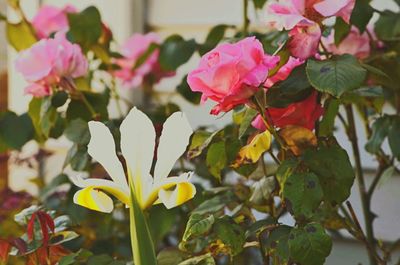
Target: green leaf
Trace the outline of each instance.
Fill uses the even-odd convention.
[[[177,208],[172,209],[168,209],[162,205],[153,205],[148,212],[148,223],[154,244],[156,245],[162,242],[163,239],[170,234],[179,218],[179,209]]]
[[[61,174],[52,179],[52,181],[46,185],[40,190],[40,194],[39,195],[41,200],[43,201],[56,191],[59,186],[65,183],[70,183],[68,176],[64,174]]]
[[[50,135],[50,133],[52,129],[55,125],[58,117],[58,114],[56,109],[52,104],[52,98],[50,97],[46,97],[42,99],[42,102],[40,110],[40,125],[41,131],[47,139]]]
[[[315,173],[318,177],[324,193],[324,200],[329,202],[334,205],[339,204],[346,200],[349,196],[355,177],[353,169],[346,151],[338,145],[334,145],[330,146],[322,146],[315,150],[307,150],[303,156],[303,161],[306,166],[308,166],[311,171]]]
[[[78,118],[79,119],[75,119],[70,122],[65,130],[64,134],[69,140],[73,142],[81,145],[85,145],[89,143],[90,138],[90,134],[88,124],[87,122],[83,120]]]
[[[391,149],[393,156],[395,156],[400,162],[400,117],[396,116],[394,116],[394,118],[392,120],[391,126],[388,132],[388,137],[389,145]]]
[[[214,265],[216,264],[214,258],[210,255],[212,254],[208,253],[203,255],[194,257],[179,263],[179,264],[176,265]]]
[[[187,254],[183,252],[176,249],[163,249],[158,253],[157,258],[158,265],[175,265],[185,260],[188,256]]]
[[[197,92],[193,92],[187,82],[187,74],[182,80],[182,82],[177,86],[177,90],[180,95],[190,102],[197,105],[200,103],[201,97],[201,93]]]
[[[377,35],[380,40],[389,41],[397,41],[400,36],[400,18],[399,14],[388,10],[386,10],[381,13],[379,18],[375,24],[375,31]]]
[[[383,172],[381,177],[377,185],[377,188],[381,188],[395,173],[396,169],[394,166],[390,166]]]
[[[68,93],[67,93],[64,91],[57,91],[51,98],[51,102],[52,106],[56,108],[60,107],[64,105],[68,99],[69,98]]]
[[[7,19],[6,15],[5,15],[1,13],[0,14],[0,21],[7,21]]]
[[[391,120],[389,116],[384,116],[379,118],[373,123],[372,128],[372,134],[370,138],[366,144],[365,147],[366,150],[371,153],[374,154],[378,153],[384,140],[388,135],[390,126],[391,126]]]
[[[291,74],[283,81],[277,83],[272,87],[268,89],[266,93],[267,105],[271,107],[280,108],[284,108],[293,103],[301,101],[308,97],[312,91],[311,86],[306,75],[305,66],[301,65],[292,70]]]
[[[258,181],[256,182],[252,185],[252,191],[251,196],[249,199],[250,202],[256,205],[265,205],[266,201],[271,198],[272,192],[275,190],[276,186],[276,182],[274,178],[265,176]]]
[[[320,224],[315,223],[311,223],[302,228],[296,228],[291,231],[289,238],[289,243],[290,257],[296,262],[301,264],[314,265],[320,265],[324,264],[326,257],[330,254],[332,247],[332,241],[330,237],[326,234],[323,228]]]
[[[231,255],[234,256],[240,253],[243,249],[245,242],[245,232],[240,225],[237,224],[229,217],[226,216],[221,218],[217,219],[213,227],[213,230],[216,234],[216,238],[222,241],[224,248],[228,250]]]
[[[225,147],[225,143],[224,141],[220,141],[220,142],[215,143],[210,146],[207,152],[206,161],[207,166],[211,174],[220,181],[221,181],[221,171],[225,168],[227,161],[227,159]]]
[[[267,1],[268,0],[253,0],[254,6],[258,9],[262,9]]]
[[[340,102],[336,99],[332,98],[332,99],[326,101],[325,106],[325,112],[323,117],[319,125],[319,136],[322,137],[326,137],[332,135],[333,135],[334,128],[335,124],[335,119],[337,115],[339,110]]]
[[[99,117],[96,119],[103,120],[108,120],[108,109],[107,109],[110,97],[110,95],[107,90],[103,93],[95,93],[87,91],[81,91],[87,100]],[[89,121],[93,119],[93,115],[92,114],[82,100],[76,99],[71,99],[70,103],[69,103],[66,115],[67,120],[72,120],[81,118],[82,120]]]
[[[272,256],[277,258],[281,262],[277,264],[285,264],[289,259],[289,247],[288,243],[290,232],[292,231],[292,227],[284,225],[282,225],[277,228],[271,231],[267,237],[262,239],[263,245],[262,245],[265,252]]]
[[[229,202],[232,200],[232,195],[228,194],[218,195],[210,199],[205,201],[192,211],[192,214],[197,214],[202,215],[208,213],[215,213],[221,211],[227,204]]]
[[[291,173],[285,183],[283,190],[283,196],[285,200],[286,207],[288,208],[289,212],[293,213],[297,217],[304,217],[308,218],[312,216],[320,204],[322,200],[323,196],[323,191],[320,184],[317,176],[313,173]]]
[[[199,48],[199,52],[201,56],[213,49],[219,44],[224,37],[225,35],[226,30],[230,28],[232,28],[235,26],[222,24],[223,25],[218,25],[213,27],[207,35],[205,43],[200,46]]]
[[[367,71],[363,68],[355,57],[348,54],[339,56],[335,56],[330,59],[321,61],[314,60],[312,59],[308,60],[306,69],[309,80],[313,87],[319,91],[330,94],[336,97],[340,97],[344,93],[360,87],[366,78]]]
[[[217,134],[221,132],[221,130],[218,130],[217,132],[211,133],[204,131],[196,131],[192,137],[191,143],[189,147],[187,155],[189,159],[192,159],[200,155],[205,148],[207,148]]]
[[[62,231],[54,233],[50,241],[50,244],[53,245],[59,245],[70,241],[75,239],[79,237],[79,236],[76,232],[70,231]]]
[[[189,219],[187,223],[185,231],[182,240],[185,241],[189,240],[190,238],[199,236],[208,232],[209,232],[213,225],[215,221],[214,215],[210,214],[207,218],[202,215],[198,214],[192,214]]]
[[[288,177],[295,171],[298,166],[300,162],[296,159],[287,159],[283,161],[282,162],[280,166],[279,164],[279,166],[276,173],[276,177],[281,187],[281,190],[283,190],[283,188]]]
[[[69,24],[70,29],[67,35],[72,42],[78,43],[84,47],[87,48],[97,43],[102,33],[101,15],[96,7],[91,6],[78,13],[67,13]]]
[[[194,39],[188,40],[190,41],[185,41],[181,36],[177,35],[172,35],[165,40],[160,49],[159,60],[161,67],[165,70],[175,71],[178,67],[187,62],[191,57],[195,51],[197,45]]]
[[[7,111],[7,112],[0,114],[0,143],[5,146],[11,149],[15,149],[20,150],[27,141],[33,139],[34,131],[32,121],[27,113],[20,116],[17,115],[13,112]]]
[[[87,169],[89,165],[90,159],[90,157],[87,152],[87,147],[76,144],[74,144],[70,149],[67,154],[63,167],[64,168],[69,165],[70,165],[73,170],[78,171],[83,171]]]
[[[239,138],[242,138],[245,134],[248,128],[250,127],[251,123],[254,119],[258,113],[257,111],[251,108],[247,108],[244,114],[243,120],[241,121],[239,129]]]
[[[42,142],[45,140],[45,136],[43,134],[40,123],[41,118],[40,113],[42,103],[42,99],[40,98],[32,98],[32,99],[29,104],[29,108],[28,113],[32,121],[34,129],[35,129],[35,138],[38,142]]]
[[[338,46],[343,39],[349,34],[351,27],[351,25],[346,23],[341,17],[338,17],[337,16],[336,21],[334,28],[334,39],[335,45],[337,45]]]
[[[131,204],[129,209],[130,223],[130,233],[132,250],[134,262],[135,265],[157,265],[154,247],[152,240],[151,234],[148,227],[146,219],[142,210],[136,198],[134,186],[132,176],[129,176],[130,196],[130,200]]]
[[[356,26],[360,31],[362,33],[364,32],[366,28],[374,13],[374,9],[370,6],[369,2],[371,2],[368,0],[356,0],[356,2],[353,10],[351,15],[350,22],[351,24]]]
[[[6,33],[8,40],[9,44],[17,51],[19,51],[27,49],[37,42],[37,39],[34,32],[33,28],[27,23],[25,22],[21,22],[17,24],[6,23]]]

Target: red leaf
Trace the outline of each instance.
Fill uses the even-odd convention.
[[[43,214],[43,212],[38,212],[38,217],[41,228],[42,233],[43,237],[43,245],[46,246],[48,245],[49,239],[49,233],[47,224],[46,219]]]
[[[27,252],[27,245],[25,241],[23,239],[19,238],[15,238],[10,241],[12,245],[18,249],[21,254],[23,254]]]
[[[29,221],[28,220],[27,229],[27,234],[29,239],[32,240],[34,236],[34,227],[36,215],[36,213],[33,213]]]
[[[8,241],[2,240],[0,240],[0,262],[2,262],[6,263],[8,259],[9,253],[11,246],[11,245]]]
[[[46,223],[49,229],[54,233],[55,227],[54,221],[50,215],[44,212],[40,212],[43,216],[46,221]]]

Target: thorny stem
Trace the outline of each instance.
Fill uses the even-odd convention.
[[[356,170],[356,176],[358,183],[359,190],[365,222],[366,234],[366,240],[371,247],[372,245],[375,251],[375,242],[373,228],[373,221],[374,217],[371,211],[370,206],[370,200],[367,191],[361,162],[360,151],[358,144],[357,134],[356,130],[353,110],[351,105],[347,105],[345,109],[347,114],[348,124],[347,134],[352,145],[353,152]],[[370,251],[368,252],[371,265],[377,265],[376,260],[372,252]]]

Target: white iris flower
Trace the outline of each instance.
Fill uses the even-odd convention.
[[[142,112],[134,107],[120,125],[121,139],[121,150],[126,163],[126,171],[117,156],[114,139],[110,131],[102,122],[90,121],[89,126],[91,137],[88,147],[88,153],[103,166],[113,180],[97,179],[84,179],[76,176],[73,180],[74,184],[82,188],[74,196],[74,203],[93,210],[109,213],[113,210],[113,202],[109,194],[114,196],[129,207],[131,206],[130,197],[130,190],[127,177],[133,185],[134,195],[141,208],[145,209],[156,203],[163,203],[168,209],[180,205],[193,198],[196,192],[195,186],[189,182],[192,172],[188,172],[175,177],[168,177],[175,163],[186,150],[190,137],[193,132],[183,112],[176,112],[169,117],[164,124],[157,151],[157,159],[154,170],[154,177],[150,174],[156,142],[156,135],[154,127],[150,119]]]

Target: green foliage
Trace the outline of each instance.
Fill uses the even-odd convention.
[[[307,78],[304,65],[301,65],[292,70],[292,71],[288,78],[282,81],[277,83],[272,87],[267,90],[266,95],[266,99],[267,105],[271,107],[282,108],[286,107],[290,104],[301,101],[308,97],[312,91],[310,83]]]
[[[233,27],[235,26],[222,24],[223,25],[218,25],[212,28],[208,34],[204,43],[205,44],[200,45],[199,47],[199,51],[200,55],[203,55],[211,50],[217,46],[221,41],[224,38],[226,30],[230,28],[235,28]]]
[[[290,174],[286,180],[283,191],[283,197],[284,197],[286,206],[291,213],[295,216],[300,217],[308,217],[312,216],[314,212],[320,204],[322,200],[323,196],[323,191],[320,184],[317,176],[313,173],[294,173]]]
[[[303,162],[311,171],[317,175],[324,194],[324,200],[331,203],[333,206],[339,204],[345,201],[349,196],[355,177],[353,169],[346,151],[336,144],[329,146],[321,146],[316,150],[307,150],[302,157]]]
[[[262,242],[264,251],[273,257],[277,260],[282,264],[288,261],[290,257],[288,241],[289,240],[289,236],[293,228],[285,225],[281,225],[269,233],[265,238],[264,236]]]
[[[346,23],[341,17],[337,17],[336,20],[336,22],[334,28],[334,37],[335,45],[339,45],[342,40],[349,34],[351,27],[351,25]]]
[[[332,243],[331,239],[325,232],[323,228],[320,224],[314,223],[310,223],[303,227],[296,228],[291,231],[289,237],[289,249],[291,258],[296,262],[301,264],[314,265],[320,265],[324,264],[326,258],[331,251],[332,247]]]
[[[319,136],[325,137],[333,135],[335,123],[335,119],[339,111],[339,101],[336,99],[330,99],[325,102],[325,112],[323,117],[320,123],[319,132]]]
[[[397,39],[400,35],[400,19],[399,14],[388,10],[385,10],[380,16],[378,20],[375,24],[375,31],[379,39],[386,41],[393,41]]]
[[[253,0],[254,6],[259,9],[262,9],[267,1],[268,0]]]
[[[185,76],[182,80],[182,82],[177,86],[177,90],[180,95],[190,102],[194,104],[200,104],[201,94],[197,92],[193,92],[190,88],[187,82],[187,76]]]
[[[33,126],[32,121],[28,114],[26,113],[19,116],[13,112],[8,111],[0,114],[0,151],[4,151],[7,149],[16,149],[18,150],[22,148],[24,144],[33,138],[34,130]]]
[[[308,60],[306,70],[310,83],[319,91],[330,94],[336,97],[340,97],[344,93],[360,87],[365,79],[367,71],[362,67],[355,57],[348,54],[339,56],[335,56],[330,59],[321,61],[313,60],[312,59]]]
[[[91,6],[78,13],[69,13],[68,17],[70,29],[68,33],[69,39],[76,43],[78,43],[87,49],[98,42],[102,32],[102,25],[100,13],[96,7]]]
[[[351,15],[350,21],[352,25],[356,26],[360,31],[362,34],[366,29],[366,28],[374,13],[374,9],[369,4],[370,0],[356,0],[355,2],[355,6]]]
[[[225,147],[225,142],[221,141],[219,142],[213,143],[209,148],[207,152],[206,162],[211,174],[220,181],[221,179],[221,170],[225,168],[227,160]]]
[[[159,62],[161,66],[164,70],[174,71],[180,66],[188,61],[191,57],[195,51],[197,46],[196,41],[192,39],[187,41],[182,38],[181,36],[177,35],[172,35],[166,39],[160,48]]]

